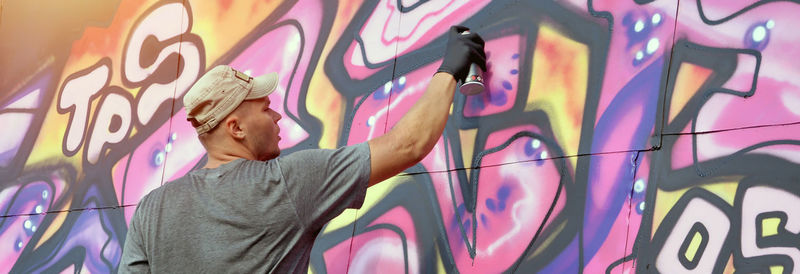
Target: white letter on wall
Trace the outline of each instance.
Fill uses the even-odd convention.
[[[100,104],[99,109],[96,113],[91,135],[90,134],[86,152],[87,159],[91,164],[96,164],[106,145],[118,143],[124,139],[128,134],[131,127],[132,114],[131,111],[131,104],[127,98],[119,94],[111,92],[105,97]]]
[[[796,234],[800,234],[800,197],[788,192],[775,188],[764,186],[755,186],[747,189],[743,197],[741,206],[742,210],[741,248],[742,254],[745,258],[767,255],[779,254],[789,256],[793,262],[794,273],[800,268],[800,250],[792,247],[766,247],[762,248],[758,247],[757,242],[759,235],[757,235],[757,226],[761,225],[757,219],[759,214],[770,212],[781,212],[785,213],[787,218],[785,228],[789,232]]]
[[[656,266],[661,273],[712,273],[722,247],[730,229],[730,221],[724,212],[704,199],[696,197],[689,202],[676,223],[656,258]],[[692,241],[697,227],[703,228],[708,239],[702,239],[705,243],[702,249],[692,256],[697,264],[691,269],[687,269],[681,261],[681,256],[685,256],[683,248],[687,239]]]
[[[68,80],[63,86],[59,96],[58,109],[60,113],[70,112],[70,120],[65,137],[63,142],[68,154],[73,154],[77,151],[84,139],[89,116],[89,110],[92,100],[107,83],[110,76],[110,69],[107,64],[102,64],[85,74]]]
[[[189,26],[189,14],[185,6],[181,3],[170,3],[157,8],[147,15],[135,28],[126,47],[123,70],[125,79],[135,84],[140,83],[148,79],[171,54],[180,54],[183,65],[183,69],[175,81],[166,84],[158,83],[153,83],[140,93],[137,108],[137,115],[141,124],[148,124],[161,104],[167,100],[180,98],[195,80],[200,70],[200,52],[194,43],[186,41],[181,42],[177,40],[173,43],[162,48],[153,64],[147,67],[141,67],[140,60],[143,45],[147,37],[155,37],[159,42],[171,39],[187,33]],[[170,72],[178,73],[178,67],[166,70]]]

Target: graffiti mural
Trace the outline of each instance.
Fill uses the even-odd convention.
[[[457,93],[445,131],[431,153],[413,168],[369,189],[363,208],[347,211],[325,226],[311,253],[309,271],[316,273],[498,273],[658,273],[795,273],[800,260],[800,73],[797,26],[800,3],[794,0],[745,2],[710,0],[657,1],[583,0],[554,1],[478,0],[465,1],[321,0],[250,1],[109,1],[65,4],[2,0],[0,4],[0,191],[0,272],[116,272],[129,222],[139,200],[152,190],[204,165],[205,153],[186,119],[181,97],[201,74],[218,64],[228,64],[252,76],[278,71],[279,87],[271,96],[279,113],[283,153],[356,144],[385,134],[421,96],[441,61],[449,25],[464,25],[484,36],[488,60],[484,93],[468,97]]]

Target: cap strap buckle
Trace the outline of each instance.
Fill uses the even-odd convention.
[[[248,83],[251,81],[252,77],[239,71],[234,69],[235,75],[235,77]]]

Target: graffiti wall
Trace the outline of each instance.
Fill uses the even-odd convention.
[[[435,272],[602,273],[655,272],[678,273],[798,273],[800,248],[800,62],[799,1],[646,0],[472,1],[436,0],[132,1],[1,1],[0,11],[0,272],[114,272],[118,267],[129,221],[138,201],[150,191],[206,163],[204,151],[186,118],[181,98],[197,78],[214,65],[229,64],[253,76],[275,71],[281,76],[278,90],[270,96],[280,114],[283,155],[304,149],[330,148],[359,143],[386,133],[420,97],[441,60],[449,25],[462,24],[485,37],[488,62],[485,93],[473,96],[456,95],[445,132],[432,152],[419,164],[369,190],[363,208],[347,211],[323,228],[312,251],[309,270],[315,273],[426,273]]]

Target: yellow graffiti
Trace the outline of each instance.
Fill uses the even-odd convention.
[[[588,80],[589,49],[587,45],[580,43],[565,36],[549,26],[542,25],[539,30],[532,62],[531,84],[528,94],[525,111],[542,110],[548,114],[553,128],[560,129],[554,132],[557,139],[562,146],[566,155],[576,155],[579,141]],[[571,157],[572,165],[575,166],[578,157]]]
[[[695,257],[697,254],[698,249],[703,240],[702,236],[699,232],[695,232],[687,249],[685,254],[684,255],[685,258],[690,261],[694,261]]]
[[[766,218],[762,220],[762,237],[765,237],[774,235],[778,235],[778,228],[781,221],[781,220],[782,219],[773,217],[774,218]]]

